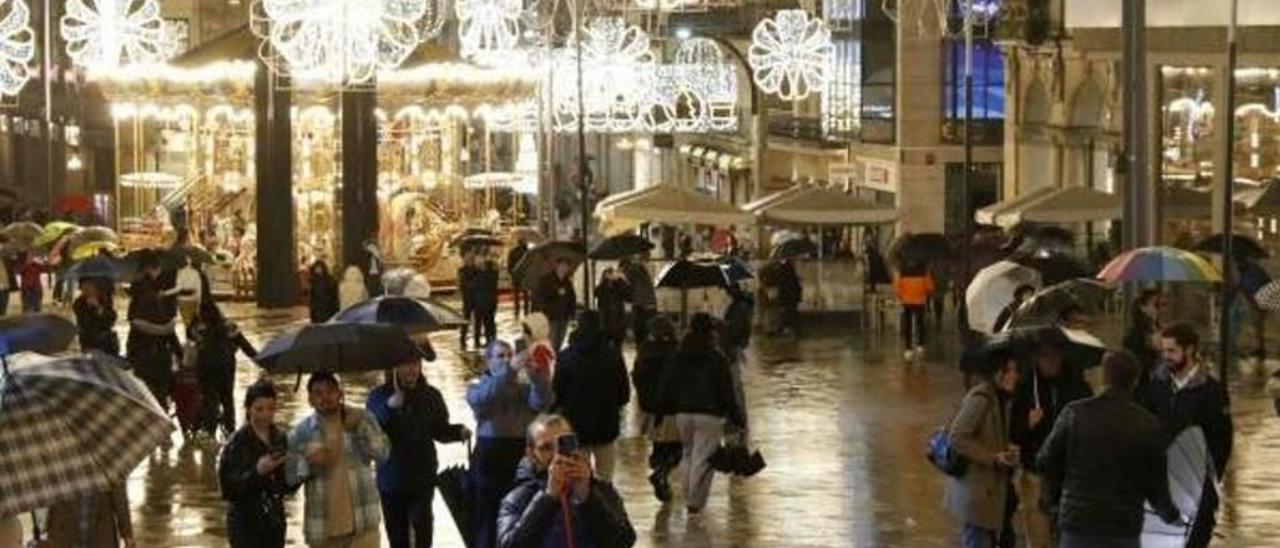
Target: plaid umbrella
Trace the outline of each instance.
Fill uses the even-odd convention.
[[[1280,310],[1280,279],[1269,283],[1263,286],[1254,294],[1254,298],[1260,308],[1267,310]]]
[[[7,357],[4,373],[0,374],[0,516],[12,515],[108,490],[126,480],[130,472],[169,436],[174,427],[140,380],[116,365],[117,360],[98,353],[53,357],[25,353]]]
[[[467,325],[467,320],[459,313],[447,306],[433,300],[394,296],[381,296],[354,305],[336,314],[329,322],[334,323],[383,324],[399,326],[411,334],[424,333],[452,329]]]

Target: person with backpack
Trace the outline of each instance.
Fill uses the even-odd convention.
[[[982,380],[966,394],[947,430],[947,444],[964,463],[964,473],[949,477],[944,497],[945,509],[962,525],[961,546],[965,548],[995,548],[1002,534],[1006,534],[1007,511],[1012,493],[1010,485],[1013,472],[1020,462],[1019,450],[1011,444],[1008,433],[1011,397],[1020,380],[1020,366],[1012,356],[1002,354],[990,362],[993,366],[984,371]]]
[[[596,311],[584,310],[577,316],[577,328],[571,337],[571,343],[559,355],[553,383],[555,398],[553,410],[562,414],[575,426],[583,452],[590,457],[597,479],[611,483],[616,459],[615,442],[620,434],[620,412],[630,399],[630,385],[623,356],[615,341],[604,333],[600,316]]]

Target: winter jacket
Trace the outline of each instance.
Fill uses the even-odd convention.
[[[620,265],[623,274],[626,278],[631,292],[630,296],[632,305],[637,308],[652,309],[657,309],[657,298],[653,278],[643,263],[627,261]]]
[[[628,326],[627,322],[626,303],[631,297],[630,287],[625,281],[604,279],[597,285],[596,290],[597,306],[604,333],[616,341],[624,341]]]
[[[1002,396],[994,382],[986,381],[972,388],[966,395],[948,431],[949,442],[954,450],[967,461],[966,472],[960,477],[949,477],[944,496],[945,509],[961,524],[970,524],[993,531],[1002,531],[1012,471],[998,463],[996,456],[1009,446],[1008,429],[1009,402]]]
[[[322,323],[326,322],[339,311],[339,292],[336,280],[328,273],[319,274],[312,270],[309,279],[310,290],[309,305],[310,319],[312,323]]]
[[[1205,364],[1201,364],[1183,389],[1176,389],[1172,376],[1165,365],[1156,369],[1142,393],[1137,395],[1140,403],[1159,418],[1170,441],[1186,428],[1193,426],[1201,426],[1218,478],[1222,477],[1232,452],[1233,430],[1229,397],[1225,387],[1217,380],[1207,374]]]
[[[1124,348],[1134,354],[1144,371],[1137,389],[1140,396],[1145,390],[1147,382],[1158,365],[1160,359],[1158,351],[1152,345],[1152,340],[1159,326],[1145,316],[1137,314],[1130,323],[1122,342]]]
[[[669,368],[673,366],[678,344],[673,340],[650,340],[644,342],[637,352],[631,376],[635,389],[638,406],[642,412],[653,415],[661,414],[662,404],[661,383]]]
[[[499,548],[556,548],[569,546],[566,538],[560,501],[546,493],[546,471],[537,471],[532,461],[526,458],[521,462],[517,472],[517,484],[504,498],[501,504],[497,524]],[[592,478],[589,494],[584,501],[570,501],[574,546],[581,548],[628,548],[636,543],[636,535],[627,515],[622,498],[611,485]]]
[[[339,308],[343,310],[369,299],[369,295],[363,274],[358,267],[353,265],[346,268],[344,272],[343,277],[338,289],[339,301]]]
[[[467,401],[475,415],[477,424],[476,435],[483,438],[525,439],[526,427],[538,415],[551,407],[553,400],[549,379],[536,374],[529,375],[529,382],[522,382],[518,370],[507,366],[496,373],[487,371],[467,389]]]
[[[1064,364],[1064,370],[1054,378],[1043,378],[1037,370],[1025,375],[1017,388],[1011,405],[1010,428],[1010,439],[1014,444],[1019,446],[1022,463],[1026,470],[1036,471],[1036,456],[1041,446],[1052,430],[1059,415],[1066,406],[1072,402],[1091,397],[1093,389],[1074,372],[1066,369]],[[1040,422],[1033,428],[1029,425],[1029,413],[1038,406],[1045,413]]]
[[[900,302],[906,306],[922,306],[926,305],[934,289],[934,283],[932,277],[927,274],[915,276],[906,275],[897,277],[894,282],[894,290]]]
[[[542,279],[538,283],[532,296],[533,309],[545,314],[548,320],[552,322],[561,322],[570,320],[576,312],[577,301],[574,287],[571,278],[562,279],[554,272],[550,272]]]
[[[284,432],[273,427],[270,434],[270,443],[265,443],[252,430],[250,426],[246,425],[236,431],[223,447],[219,455],[217,469],[222,498],[227,501],[228,535],[232,547],[284,547],[286,520],[283,497],[297,489],[286,484],[284,466],[266,476],[259,475],[256,468],[259,459],[269,454],[287,451],[287,440]]]
[[[1144,501],[1149,501],[1158,514],[1173,522],[1179,515],[1170,498],[1164,437],[1159,420],[1136,403],[1130,392],[1110,390],[1098,396],[1072,403],[1061,414],[1037,459],[1044,481],[1044,503],[1057,514],[1060,529],[1075,535],[1094,537],[1137,537],[1142,530],[1144,518]]]
[[[494,264],[490,263],[484,267],[475,269],[472,282],[472,306],[475,311],[486,313],[490,313],[497,310],[499,286],[499,274]]]
[[[750,343],[755,304],[753,299],[749,294],[740,293],[733,296],[732,300],[724,312],[724,320],[721,326],[720,342],[723,348],[735,351],[745,349]]]
[[[462,425],[449,423],[448,409],[439,391],[421,378],[413,386],[403,390],[405,402],[398,408],[393,408],[387,403],[396,390],[394,383],[385,383],[373,390],[367,398],[367,408],[375,417],[390,441],[390,457],[377,466],[378,490],[384,493],[415,493],[427,491],[433,487],[438,465],[435,442],[446,443],[464,441]]]
[[[457,270],[456,277],[464,315],[468,317],[475,307],[476,279],[479,269],[469,264],[466,264]]]
[[[555,408],[569,420],[578,436],[581,444],[585,446],[603,445],[613,442],[620,434],[619,412],[630,400],[630,386],[624,361],[620,350],[611,342],[595,336],[578,339],[560,354],[554,379]]]
[[[803,289],[797,272],[793,263],[787,261],[778,263],[777,272],[777,298],[780,304],[791,306],[799,304],[803,299]]]
[[[109,354],[118,354],[120,349],[118,337],[113,330],[117,315],[109,299],[103,298],[101,306],[93,307],[83,295],[74,299],[72,307],[75,315],[80,346],[82,350],[96,349]]]
[[[229,381],[234,379],[236,358],[236,351],[242,352],[248,357],[257,356],[257,350],[239,330],[236,326],[223,318],[220,313],[216,314],[202,313],[203,318],[189,330],[188,339],[196,342],[198,367],[201,379],[220,379]],[[208,302],[205,307],[211,306]]]
[[[726,418],[731,423],[740,427],[745,426],[744,414],[735,404],[736,398],[728,360],[720,351],[708,345],[687,345],[680,348],[672,365],[667,368],[661,384],[659,412],[663,415],[686,413],[691,414],[703,414]]]

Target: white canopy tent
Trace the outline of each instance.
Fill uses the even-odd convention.
[[[734,225],[742,226],[753,224],[752,215],[732,205],[692,189],[670,184],[662,184],[612,195],[600,201],[595,208],[595,216],[599,220],[601,231],[606,234],[615,234],[627,231],[644,222],[675,224],[727,226]]]
[[[1049,194],[1057,189],[1050,187],[1043,187],[1020,195],[1008,200],[1000,202],[978,209],[975,213],[975,220],[981,224],[995,225],[1004,228],[1012,227],[1020,222],[1022,208]]]
[[[772,194],[743,206],[744,210],[755,216],[762,222],[778,224],[827,225],[852,225],[889,223],[897,220],[896,208],[863,200],[839,191],[823,187],[807,185],[798,185],[791,188]]]
[[[1044,196],[1026,205],[1021,212],[1022,221],[1045,223],[1099,222],[1122,218],[1123,203],[1118,195],[1099,190],[1076,186],[1056,189]]]

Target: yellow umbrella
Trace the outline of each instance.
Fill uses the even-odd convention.
[[[104,250],[113,255],[115,255],[121,248],[117,243],[108,241],[100,241],[83,244],[73,249],[70,257],[72,261],[81,261],[98,255]]]

